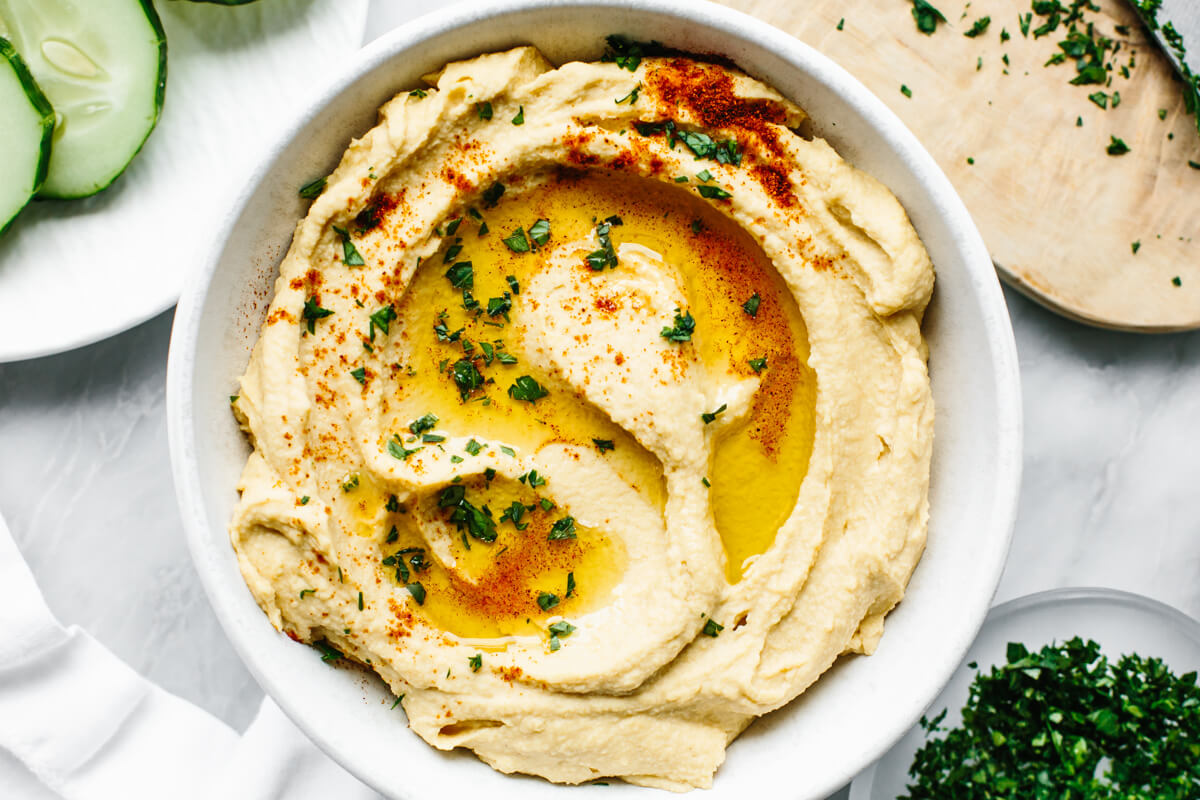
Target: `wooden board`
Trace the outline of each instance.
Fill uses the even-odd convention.
[[[1200,169],[1189,168],[1188,161],[1200,162],[1200,140],[1193,117],[1187,115],[1169,62],[1148,39],[1125,0],[1098,0],[1097,30],[1123,43],[1113,66],[1126,65],[1132,52],[1137,60],[1127,80],[1114,70],[1111,87],[1069,85],[1076,72],[1072,61],[1044,68],[1064,34],[1062,29],[1038,39],[1022,36],[1017,16],[1030,10],[1030,0],[932,0],[948,19],[930,37],[917,31],[908,0],[723,0],[727,4],[781,28],[823,52],[861,80],[903,119],[943,167],[976,219],[1001,274],[1011,285],[1067,316],[1102,327],[1155,332],[1200,328],[1200,223]],[[1120,91],[1120,106],[1104,111],[1087,99],[1095,90]],[[976,39],[963,36],[976,18],[991,16],[990,28]],[[1105,150],[1114,134],[1132,148],[1126,155],[1110,156]],[[1116,24],[1129,26],[1129,35],[1115,33]],[[911,99],[901,93],[901,84],[911,89]],[[1001,43],[1001,28],[1012,37]]]

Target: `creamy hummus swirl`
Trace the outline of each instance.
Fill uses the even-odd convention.
[[[449,64],[422,90],[402,93],[382,107],[378,125],[352,143],[295,233],[234,408],[252,443],[230,532],[246,583],[273,624],[288,635],[368,665],[400,696],[413,731],[438,748],[467,747],[498,769],[573,783],[606,776],[672,789],[709,786],[728,744],[751,720],[796,698],[843,653],[871,653],[925,546],[933,409],[920,322],[933,285],[933,266],[901,206],[884,186],[845,163],[826,142],[797,133],[804,113],[772,89],[726,66],[677,57],[552,66],[530,47]]]

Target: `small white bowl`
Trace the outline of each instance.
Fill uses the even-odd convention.
[[[170,352],[167,405],[173,472],[191,552],[212,604],[234,646],[266,691],[323,750],[375,789],[393,798],[563,798],[573,790],[532,778],[501,775],[466,753],[439,753],[410,732],[382,683],[347,669],[334,669],[272,628],[241,579],[227,535],[236,483],[249,449],[228,408],[272,294],[272,283],[296,222],[307,209],[296,188],[333,168],[350,139],[371,127],[379,104],[447,61],[530,42],[556,63],[600,56],[605,34],[622,33],[690,51],[720,53],[793,99],[811,114],[815,133],[829,140],[846,159],[886,183],[904,204],[938,270],[935,296],[925,322],[937,408],[928,547],[902,604],[889,616],[881,645],[872,657],[845,658],[797,701],[753,724],[731,747],[707,797],[740,799],[784,790],[790,798],[820,798],[842,786],[901,737],[949,679],[984,619],[1005,561],[1014,517],[1020,473],[1021,407],[1015,347],[1005,304],[986,249],[965,207],[935,162],[894,114],[846,72],[807,45],[748,16],[697,0],[518,0],[451,7],[393,31],[362,50],[345,72],[320,91],[255,174],[248,176],[244,190],[179,301]],[[656,791],[613,782],[604,797],[662,797]]]

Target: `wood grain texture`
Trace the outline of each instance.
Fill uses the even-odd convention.
[[[1071,318],[1104,327],[1155,332],[1200,328],[1200,169],[1189,168],[1188,161],[1200,162],[1200,141],[1193,117],[1187,115],[1169,61],[1151,44],[1125,0],[1098,0],[1097,30],[1122,43],[1114,67],[1136,60],[1128,79],[1115,70],[1111,87],[1069,85],[1076,72],[1072,61],[1044,68],[1065,33],[1062,29],[1038,39],[1022,36],[1017,16],[1030,10],[1029,0],[934,0],[948,20],[931,36],[918,32],[907,0],[725,0],[725,4],[775,25],[822,51],[862,81],[905,121],[948,174],[976,220],[1002,276],[1015,287]],[[1103,111],[1087,98],[1095,90],[1120,91],[1120,106]],[[963,36],[975,20],[990,15],[989,29],[976,39]],[[1105,150],[1114,134],[1130,146],[1128,154],[1110,157]],[[1116,25],[1128,25],[1129,35],[1115,33]],[[902,84],[911,89],[911,99],[900,92]],[[1001,42],[1002,28],[1012,37]]]

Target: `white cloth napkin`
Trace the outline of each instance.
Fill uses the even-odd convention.
[[[151,684],[78,627],[64,628],[50,612],[2,517],[0,517],[0,720],[0,798],[61,798],[65,800],[240,798],[247,800],[372,800],[379,797],[317,749],[268,698],[242,737],[214,716]]]

